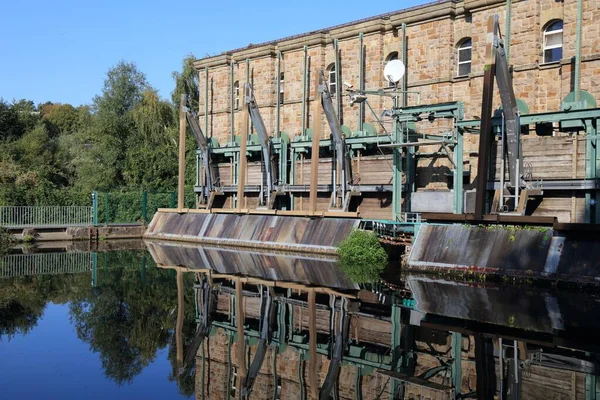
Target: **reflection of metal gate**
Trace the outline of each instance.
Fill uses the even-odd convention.
[[[10,255],[0,258],[0,278],[7,278],[36,275],[49,275],[69,273],[83,273],[91,270],[95,253],[87,252],[79,253],[50,253]]]

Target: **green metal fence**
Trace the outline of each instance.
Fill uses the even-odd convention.
[[[177,196],[176,192],[151,192],[147,191],[127,192],[115,192],[94,192],[92,197],[93,201],[94,216],[93,221],[94,225],[99,225],[121,223],[148,223],[159,208],[175,208],[177,205]],[[193,191],[186,191],[186,207],[194,208],[195,197]]]
[[[86,226],[92,224],[93,220],[93,207],[87,206],[2,206],[0,209],[0,226],[11,227],[29,227],[52,226]]]

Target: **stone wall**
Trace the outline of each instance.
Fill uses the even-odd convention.
[[[406,22],[407,43],[408,90],[420,92],[421,104],[460,100],[465,103],[466,118],[471,119],[480,115],[487,23],[488,17],[494,13],[499,14],[503,33],[505,29],[505,1],[466,0],[461,2],[433,3],[307,34],[225,52],[220,55],[197,60],[195,64],[200,76],[200,119],[204,127],[204,103],[209,102],[209,133],[224,143],[229,142],[231,125],[230,100],[231,90],[230,63],[234,64],[234,82],[239,82],[241,103],[247,74],[246,58],[249,60],[249,73],[266,126],[273,133],[275,129],[276,75],[277,50],[282,52],[281,71],[284,75],[284,102],[281,106],[281,129],[292,136],[300,134],[302,123],[302,82],[304,50],[306,44],[309,66],[308,105],[306,115],[307,126],[311,125],[311,102],[314,97],[315,70],[328,68],[335,60],[333,40],[338,38],[341,82],[347,81],[359,88],[359,33],[363,32],[365,88],[376,89],[386,85],[382,77],[383,66],[389,53],[402,50],[401,23]],[[575,56],[576,0],[513,1],[512,10],[510,44],[510,62],[515,66],[515,95],[526,102],[531,113],[558,110],[563,99],[573,88],[571,58]],[[584,0],[583,20],[581,88],[600,99],[600,85],[595,77],[600,75],[600,8],[596,0]],[[564,19],[563,58],[559,63],[543,65],[542,36],[545,25],[553,19]],[[472,37],[472,71],[468,77],[457,77],[457,45],[466,37]],[[358,126],[358,106],[350,106],[348,98],[342,97],[340,117],[343,123],[355,131]],[[371,103],[377,114],[392,105],[385,98],[373,98]],[[236,134],[240,132],[242,120],[241,111],[234,111],[234,126]],[[206,79],[205,68],[208,68],[209,98],[205,99],[204,86]],[[376,122],[369,110],[365,112],[365,122]],[[410,94],[408,104],[416,104],[418,96]],[[499,99],[496,95],[495,105],[499,107]]]

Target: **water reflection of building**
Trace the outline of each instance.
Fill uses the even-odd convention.
[[[195,287],[198,329],[203,337],[197,351],[189,346],[196,363],[196,398],[212,399],[248,397],[259,399],[328,398],[336,393],[340,399],[414,398],[447,399],[461,397],[518,399],[522,398],[543,399],[554,398],[591,399],[596,397],[596,355],[599,351],[591,317],[583,320],[583,314],[574,313],[567,319],[564,307],[577,300],[578,306],[592,310],[594,300],[519,289],[501,290],[490,285],[459,284],[419,277],[410,277],[406,290],[371,287],[344,286],[334,282],[329,287],[322,280],[317,287],[302,281],[307,274],[300,274],[296,282],[265,279],[264,273],[279,274],[288,262],[276,256],[261,255],[262,268],[253,272],[247,267],[258,260],[245,259],[246,276],[217,272],[225,266],[211,263],[218,259],[215,254],[209,257],[203,249],[179,251],[174,247],[167,249],[163,247],[152,252],[158,264],[168,265],[178,257],[178,265],[196,269],[198,281]],[[339,275],[333,262],[311,260],[311,268],[329,269]],[[195,251],[209,264],[184,264],[184,260],[196,260]],[[254,257],[239,252],[236,257]]]

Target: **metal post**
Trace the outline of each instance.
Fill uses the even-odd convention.
[[[359,63],[359,90],[364,90],[364,59],[363,36],[362,31],[359,35],[359,53],[358,57]],[[358,118],[357,131],[363,131],[364,113],[364,103],[360,103],[358,107]],[[338,82],[336,82],[336,88],[341,84]]]
[[[402,23],[401,27],[402,31],[402,61],[406,68],[406,70],[402,80],[402,106],[404,107],[408,105],[408,92],[407,94],[408,86],[408,65],[407,60],[408,54],[407,47],[406,24]]]
[[[597,158],[598,156],[596,134],[597,134],[594,120],[585,120],[584,122],[586,129],[586,168],[585,175],[586,179],[597,179]],[[596,202],[598,201],[595,190],[592,192],[586,192],[585,197],[585,223],[594,223],[600,216],[596,211]]]
[[[209,113],[208,115],[209,109],[209,72],[208,67],[205,67],[205,94],[204,115],[205,115],[204,134],[210,137],[212,137],[212,131],[209,135]]]
[[[391,341],[392,365],[392,371],[397,371],[402,363],[401,356],[402,358],[402,321],[401,308],[393,303],[391,313],[392,332]],[[391,384],[390,399],[394,399],[395,394],[398,390],[399,383],[397,379],[392,379]]]
[[[176,206],[176,192],[171,192],[170,195],[170,208],[175,208]]]
[[[512,0],[506,0],[506,17],[505,15],[506,20],[505,31],[504,46],[506,57],[506,61],[509,62],[510,56],[510,46],[511,24],[511,10]]]
[[[308,49],[307,45],[304,45],[303,71],[302,95],[302,108],[301,112],[302,126],[302,130],[301,135],[306,135],[306,105],[307,91],[308,59]]]
[[[92,195],[92,200],[93,216],[92,218],[93,226],[97,226],[98,224],[98,192],[93,190]]]
[[[462,334],[460,333],[452,332],[452,360],[451,371],[452,381],[455,393],[455,397],[457,398],[461,395],[462,389],[462,367],[461,363],[462,359]]]
[[[400,218],[402,210],[402,179],[403,175],[402,160],[402,152],[401,148],[395,147],[393,149],[393,172],[392,215],[392,219],[397,220]],[[393,123],[393,143],[402,143],[402,137],[401,124],[396,117]]]
[[[98,257],[96,252],[92,253],[92,267],[91,265],[92,273],[92,287],[97,287],[97,271]]]
[[[235,106],[234,101],[235,103],[234,82],[234,60],[231,60],[230,65],[230,140],[233,144],[235,141],[234,117],[235,111]]]
[[[575,47],[576,51],[575,60],[575,80],[574,84],[575,100],[576,102],[580,101],[580,80],[581,58],[581,47],[582,25],[582,4],[583,0],[577,0],[577,10],[576,33],[576,42]]]
[[[487,195],[487,189],[488,173],[490,158],[492,138],[492,119],[493,93],[495,70],[496,49],[491,39],[495,33],[496,15],[489,16],[487,30],[489,39],[486,48],[486,63],[484,69],[483,98],[482,102],[481,121],[479,140],[478,167],[476,185],[475,219],[481,220],[485,211]]]
[[[108,225],[109,223],[109,193],[107,192],[105,192],[105,225]]]
[[[334,39],[333,43],[335,55],[335,64],[336,90],[336,113],[341,122],[341,110],[342,104],[341,106],[342,98],[341,89],[342,83],[340,82],[341,76],[340,70],[339,47],[338,39]]]
[[[454,123],[454,129],[456,141],[453,154],[453,160],[455,165],[454,172],[454,214],[461,214],[464,212],[463,207],[464,202],[463,183],[463,150],[464,138],[462,129],[457,128],[455,120]]]
[[[250,59],[246,57],[245,61],[246,75],[246,83],[250,83],[253,87],[253,82],[251,81],[250,70]],[[246,115],[247,111],[245,107],[245,90],[246,86],[245,84],[242,89],[242,87],[240,84],[240,94],[244,108],[243,110]],[[252,134],[253,132],[253,126],[252,121],[249,117],[248,119],[243,121],[247,121],[248,131],[248,135]]]
[[[249,117],[246,103],[245,102],[245,93],[244,96],[242,118],[242,130],[240,133],[240,149],[238,154],[239,160],[237,174],[237,195],[236,208],[239,213],[244,207],[246,175],[247,155],[246,153],[247,149],[247,142],[249,133]]]
[[[280,102],[281,80],[281,51],[277,50],[276,76],[276,120],[275,137],[280,137]],[[265,160],[266,163],[269,160]],[[281,152],[280,155],[281,157]]]
[[[186,130],[186,126],[185,107],[187,100],[187,95],[182,93],[181,98],[179,113],[179,157],[178,180],[178,209],[181,210],[184,208],[185,175],[185,150]]]
[[[586,400],[596,400],[597,398],[597,378],[595,375],[589,374],[585,374],[585,382]]]
[[[147,224],[147,207],[148,195],[147,191],[143,191],[142,196],[142,217],[144,225],[146,222]]]
[[[315,99],[313,102],[313,132],[311,158],[311,177],[310,184],[309,207],[309,211],[311,215],[315,213],[317,209],[317,194],[318,178],[319,148],[321,135],[322,119],[322,108],[319,93],[319,79],[315,79]]]

